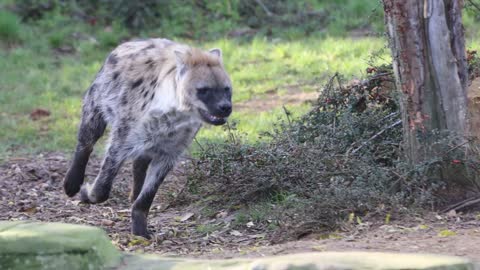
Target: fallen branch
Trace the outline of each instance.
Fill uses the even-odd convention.
[[[473,197],[475,198],[470,198],[460,202],[448,207],[441,211],[442,212],[446,213],[453,210],[457,211],[467,207],[475,204],[480,203],[480,197]]]
[[[370,142],[380,136],[385,132],[390,129],[395,127],[401,124],[402,122],[402,120],[397,120],[397,121],[383,129],[371,137],[367,140],[363,142],[360,146],[352,151],[351,152],[353,155],[364,147]],[[348,154],[351,151],[347,151],[347,156]]]

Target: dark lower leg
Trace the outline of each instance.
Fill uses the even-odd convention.
[[[65,192],[70,197],[74,196],[79,190],[84,181],[85,171],[91,153],[96,142],[103,134],[106,127],[106,123],[101,114],[97,113],[89,116],[84,110],[84,116],[78,132],[78,142],[71,166],[66,175],[63,183]]]
[[[93,184],[88,183],[82,187],[80,195],[80,201],[88,203],[100,203],[106,201],[108,198],[112,187],[113,181],[122,165],[124,160],[123,156],[113,153],[113,152],[117,153],[114,146],[110,146],[106,156],[102,164],[101,169]]]
[[[147,229],[147,218],[149,211],[157,190],[153,190],[150,194],[142,194],[142,192],[133,205],[131,214],[132,222],[132,234],[142,236],[146,238],[151,238]]]
[[[143,156],[134,160],[133,165],[133,183],[131,192],[130,197],[131,202],[133,203],[137,198],[143,186],[145,179],[147,170],[150,163],[151,162],[151,158]]]
[[[86,168],[92,149],[91,147],[84,147],[79,144],[75,153],[71,166],[66,175],[63,184],[65,192],[67,196],[72,197],[79,192],[80,188],[84,181],[85,172]]]
[[[165,177],[172,168],[173,166],[173,159],[164,159],[160,161],[154,160],[151,164],[147,171],[145,182],[140,193],[134,203],[132,207],[131,218],[132,216],[132,234],[141,236],[149,238],[149,234],[147,228],[147,217],[152,203],[154,199],[156,193],[160,185],[163,181]]]

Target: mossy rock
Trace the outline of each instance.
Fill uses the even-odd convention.
[[[467,270],[474,269],[473,264],[468,260],[456,257],[409,254],[351,252],[332,252],[299,254],[252,259],[208,260],[197,260],[177,258],[168,258],[155,255],[137,254],[122,254],[113,246],[105,233],[100,229],[87,226],[56,223],[24,222],[0,222],[0,269],[5,270],[52,269],[59,270],[94,269],[151,270],[194,270],[198,269],[225,270],[272,270],[361,269],[376,269],[401,270],[405,269],[440,270]]]
[[[133,270],[195,270],[199,269],[220,270],[323,270],[327,269],[331,270],[362,269],[375,270],[402,270],[407,269],[438,270],[474,270],[474,265],[466,259],[454,257],[429,255],[357,252],[324,252],[322,253],[305,253],[254,259],[208,260],[196,260],[174,259],[163,258],[152,255],[141,255],[129,256],[124,260],[127,265],[124,269]]]
[[[0,269],[5,270],[48,269],[57,269],[80,270],[89,269],[94,270],[116,265],[120,262],[121,254],[111,243],[107,235],[100,229],[88,226],[57,223],[25,222],[0,222]]]

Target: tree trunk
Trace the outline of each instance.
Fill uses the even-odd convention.
[[[404,132],[404,150],[409,161],[413,164],[423,160],[429,156],[429,139],[426,135],[435,130],[447,130],[453,133],[463,135],[467,127],[467,97],[466,93],[468,76],[461,11],[463,0],[383,0],[385,12],[385,19],[389,36],[393,59],[393,66],[396,79],[396,86],[400,93],[400,99]]]

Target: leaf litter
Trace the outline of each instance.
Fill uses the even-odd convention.
[[[259,256],[312,251],[338,251],[347,250],[424,252],[466,256],[480,261],[480,219],[478,213],[449,212],[445,214],[427,213],[423,216],[390,217],[386,224],[385,217],[359,222],[346,223],[344,229],[327,234],[310,234],[299,240],[273,245],[267,237],[271,232],[248,220],[243,226],[231,227],[233,213],[225,210],[208,215],[202,214],[202,209],[194,204],[183,204],[173,203],[177,199],[170,194],[179,194],[185,188],[186,178],[180,166],[166,180],[159,191],[151,210],[149,222],[149,228],[155,235],[150,241],[130,234],[130,203],[128,199],[131,179],[130,166],[124,166],[117,178],[110,198],[107,202],[97,205],[82,204],[77,198],[69,198],[63,193],[62,181],[70,159],[62,153],[47,153],[30,158],[13,158],[0,166],[0,220],[31,220],[91,225],[100,227],[106,231],[115,245],[122,250],[132,252],[136,251],[172,255],[208,258],[224,258],[248,256]],[[94,179],[101,163],[99,158],[93,157],[88,167],[86,175],[88,179]]]

